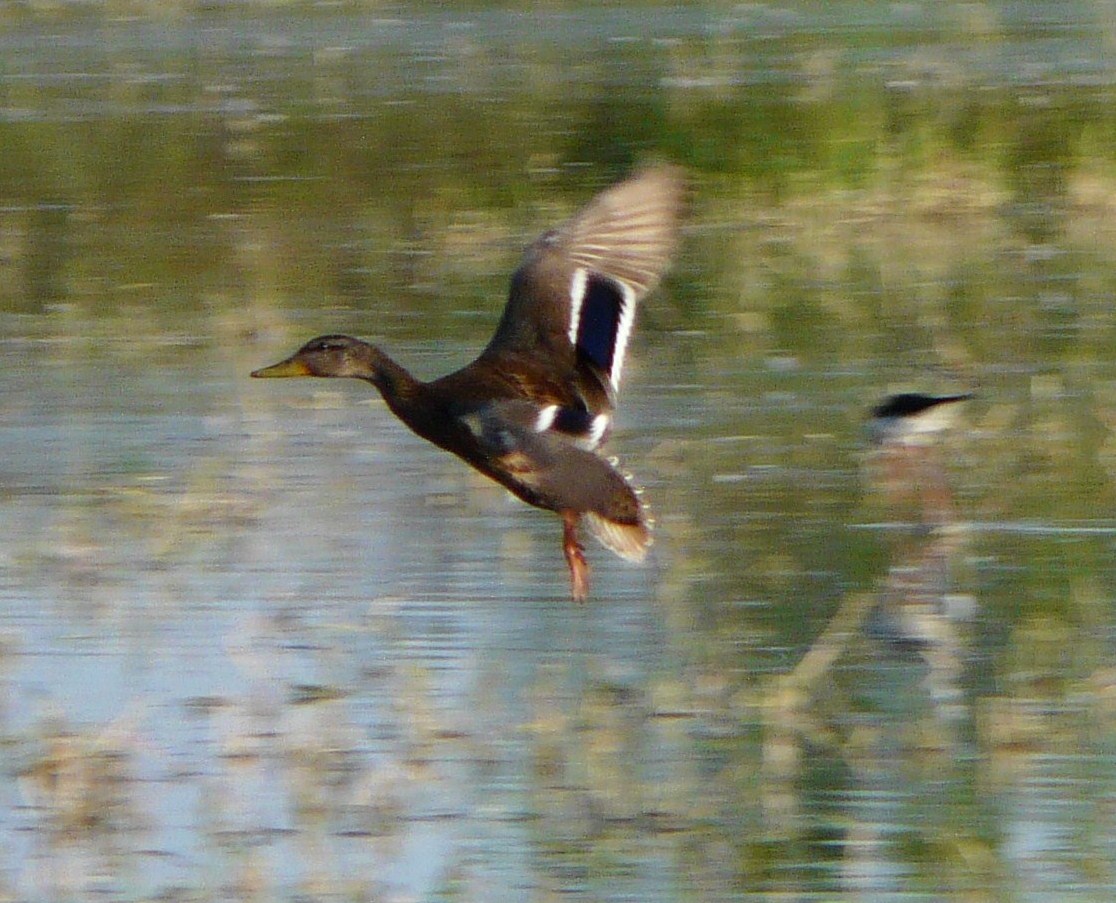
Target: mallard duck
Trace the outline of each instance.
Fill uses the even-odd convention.
[[[545,233],[530,246],[511,280],[509,297],[494,335],[479,357],[464,368],[429,382],[420,381],[376,346],[346,335],[325,335],[310,340],[288,359],[253,372],[252,377],[346,377],[366,380],[377,388],[391,411],[419,436],[454,454],[531,505],[557,512],[563,521],[563,546],[573,598],[582,602],[589,592],[589,569],[577,531],[582,520],[603,545],[626,560],[643,561],[651,542],[648,519],[638,493],[627,477],[597,451],[608,435],[639,301],[658,284],[674,252],[684,192],[682,174],[675,166],[657,165],[644,168],[599,194],[563,226]]]

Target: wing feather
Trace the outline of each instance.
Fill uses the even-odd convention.
[[[638,302],[658,284],[675,250],[685,187],[680,169],[658,164],[640,169],[629,178],[602,192],[564,225],[540,237],[527,251],[512,280],[508,303],[486,354],[534,352],[550,354],[575,367],[581,350],[588,363],[597,367],[616,388]],[[591,288],[604,298],[613,285],[613,295],[620,300],[612,316],[600,317],[586,327],[584,318],[595,306],[583,303]],[[612,348],[606,356],[599,352],[602,343]],[[603,368],[598,360],[607,356],[609,366]]]

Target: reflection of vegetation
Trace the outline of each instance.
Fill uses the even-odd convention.
[[[0,310],[41,315],[4,321],[8,334],[53,339],[50,353],[18,359],[49,368],[59,394],[106,370],[135,391],[109,408],[196,406],[230,444],[207,452],[210,437],[135,440],[59,467],[77,487],[42,486],[63,513],[19,539],[13,580],[73,601],[52,610],[93,623],[144,580],[190,598],[203,583],[173,580],[209,558],[233,561],[268,509],[272,445],[262,440],[237,459],[254,410],[234,377],[265,361],[283,329],[320,333],[334,325],[375,338],[475,349],[490,336],[512,260],[525,240],[644,155],[662,153],[694,172],[693,223],[680,267],[644,313],[630,376],[646,413],[623,407],[621,442],[661,519],[662,568],[655,601],[671,633],[663,661],[648,661],[646,685],[591,684],[571,712],[543,680],[526,728],[490,699],[476,707],[508,735],[467,734],[480,753],[421,736],[403,750],[401,772],[353,765],[362,710],[349,697],[302,699],[278,759],[306,822],[326,810],[356,836],[392,835],[407,812],[400,791],[422,786],[437,755],[498,773],[492,792],[506,794],[518,742],[528,744],[530,811],[500,810],[490,820],[530,819],[556,886],[586,888],[660,855],[725,891],[848,889],[861,854],[907,869],[896,893],[1010,889],[994,789],[1043,798],[1014,772],[1070,761],[1076,775],[1051,772],[1051,787],[1089,799],[1094,778],[1109,785],[1116,680],[1110,670],[1112,538],[1073,530],[1109,523],[1116,500],[1116,276],[1116,121],[1109,85],[1066,78],[1037,58],[1025,80],[1008,62],[1028,38],[989,4],[887,4],[908,24],[826,31],[809,23],[835,4],[732,4],[711,26],[665,41],[507,39],[466,28],[431,27],[418,51],[401,38],[316,44],[294,29],[288,41],[190,39],[189,25],[236,22],[227,4],[200,4],[164,14],[184,27],[155,49],[125,40],[134,4],[9,4],[3,14],[15,29],[95,23],[103,33],[71,59],[14,53],[1,61]],[[974,388],[978,394],[948,455],[960,517],[1007,526],[971,535],[963,567],[979,610],[970,656],[947,671],[971,703],[968,724],[944,730],[905,682],[907,665],[889,671],[858,643],[802,706],[791,677],[836,611],[876,589],[895,556],[889,531],[849,528],[897,517],[860,476],[858,418],[885,388]],[[17,776],[30,786],[71,786],[67,796],[41,802],[43,817],[129,826],[130,812],[84,786],[129,760],[89,732],[66,728]],[[247,699],[215,708],[231,719],[222,779],[235,784]],[[221,387],[142,400],[151,369]],[[1101,844],[1058,867],[1087,882],[1112,864]],[[1110,836],[1105,812],[1088,811],[1077,825]],[[15,395],[4,402],[11,423],[35,408]],[[907,825],[893,839],[856,833],[893,822]],[[331,20],[323,4],[290,4],[318,23]],[[878,798],[899,799],[898,813],[872,808]],[[178,605],[163,603],[150,619],[174,618]],[[97,771],[68,772],[76,755]],[[1025,521],[1053,532],[1027,536]]]

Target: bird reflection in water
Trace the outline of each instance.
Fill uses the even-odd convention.
[[[914,504],[918,515],[915,531],[900,544],[875,593],[846,593],[825,628],[791,671],[771,679],[764,699],[763,804],[770,829],[789,836],[798,831],[802,774],[808,758],[829,755],[848,764],[855,782],[866,788],[891,779],[896,738],[916,736],[948,756],[958,752],[968,711],[961,680],[966,658],[963,622],[974,614],[976,599],[958,588],[957,571],[967,545],[968,530],[954,519],[951,495],[939,452],[958,407],[969,395],[932,396],[909,393],[887,397],[872,409],[869,425],[872,441],[884,465],[879,471],[892,504]],[[919,719],[905,703],[898,713],[883,700],[878,711],[850,719],[848,692],[840,689],[859,672],[850,670],[840,681],[834,680],[841,667],[860,660],[873,681],[881,679],[881,656],[898,655],[897,682],[904,683],[913,663],[919,674],[916,689],[929,704],[928,719]],[[863,889],[862,878],[877,871],[887,853],[883,838],[851,837],[843,873],[850,889]],[[853,692],[876,693],[880,687],[861,687]]]

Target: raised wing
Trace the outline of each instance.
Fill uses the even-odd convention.
[[[604,382],[610,395],[617,391],[638,301],[658,284],[674,252],[683,197],[683,180],[679,168],[662,165],[643,168],[624,181],[602,192],[566,224],[540,237],[528,250],[512,281],[509,299],[496,332],[484,354],[489,357],[505,354],[543,354],[571,367],[585,368]]]

